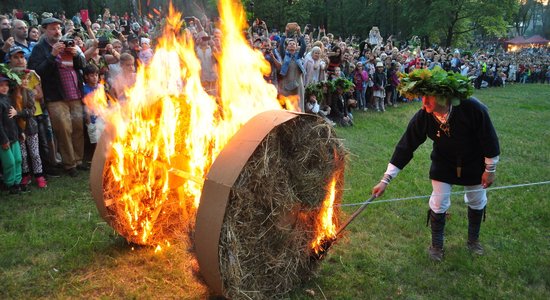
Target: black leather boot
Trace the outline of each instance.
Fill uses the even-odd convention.
[[[445,221],[446,213],[435,213],[430,209],[428,212],[428,217],[431,227],[432,242],[430,247],[428,249],[428,253],[431,260],[437,261],[441,261],[443,257],[444,252],[443,248],[444,244],[444,233]]]
[[[483,255],[484,251],[483,248],[479,242],[479,235],[481,222],[485,212],[485,208],[478,210],[473,209],[468,206],[468,239],[467,246],[470,251],[475,254],[479,255]]]

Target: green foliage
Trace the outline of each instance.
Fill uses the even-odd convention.
[[[10,79],[10,83],[13,84],[19,85],[21,84],[21,80],[19,76],[16,72],[13,72],[7,64],[1,64],[0,62],[0,73]]]
[[[332,91],[334,92],[338,88],[342,89],[343,92],[349,92],[353,90],[354,86],[353,82],[345,78],[339,77],[332,82]]]
[[[313,83],[306,86],[305,93],[305,98],[308,99],[310,95],[315,95],[318,102],[319,103],[327,104],[328,94],[333,90],[333,86],[331,81],[325,81],[323,82]]]
[[[440,96],[437,100],[445,101],[448,99],[452,101],[454,105],[458,105],[460,100],[466,99],[473,94],[473,88],[472,84],[467,77],[463,76],[459,73],[444,70],[437,65],[433,70],[423,69],[417,69],[407,74],[400,73],[401,81],[398,89],[401,94],[409,99],[413,99],[425,95],[431,95]]]
[[[378,26],[384,39],[393,34],[395,42],[408,40],[415,35],[421,37],[426,46],[433,44],[448,46],[467,45],[475,33],[490,37],[504,37],[508,25],[513,24],[519,29],[519,24],[528,24],[535,9],[541,9],[540,3],[534,0],[530,0],[521,6],[517,0],[376,0],[372,1],[366,0],[254,0],[254,7],[250,7],[251,0],[242,0],[250,25],[254,18],[264,19],[269,27],[283,30],[287,23],[296,22],[303,27],[308,23],[317,30],[322,24],[330,32],[345,38],[354,35],[362,40],[368,37],[369,30],[374,26]],[[24,2],[24,8],[29,10],[54,12],[64,10],[70,16],[82,8],[89,8],[94,18],[100,13],[103,6],[110,7],[112,12],[121,14],[126,11],[130,12],[130,1],[100,0],[73,1],[67,0],[53,0],[47,1],[29,0]],[[186,15],[207,16],[216,15],[216,0],[198,0],[196,1],[175,1],[174,5]],[[22,4],[15,4],[15,0],[8,0],[8,4],[0,3],[0,11],[5,11]],[[544,30],[550,31],[550,13],[546,6],[544,20],[548,19]],[[166,1],[150,0],[150,7],[166,6]],[[141,0],[142,13],[147,14],[147,0]]]

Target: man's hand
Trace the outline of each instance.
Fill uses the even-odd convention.
[[[486,172],[486,171],[482,174],[481,183],[483,188],[487,188],[491,186],[495,180],[496,178],[495,172]]]
[[[51,54],[56,57],[65,49],[65,46],[63,42],[57,42],[52,46],[52,50]]]
[[[387,186],[387,184],[383,182],[379,182],[376,186],[373,187],[372,191],[372,195],[376,196],[374,197],[378,197],[382,196]]]
[[[67,47],[64,49],[74,57],[76,57],[78,55],[78,51],[76,47]]]
[[[8,53],[10,48],[15,44],[15,41],[13,37],[9,37],[4,43],[2,50],[6,53]]]

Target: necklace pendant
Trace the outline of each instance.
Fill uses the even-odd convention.
[[[440,136],[440,132],[438,129],[436,136],[439,138]]]

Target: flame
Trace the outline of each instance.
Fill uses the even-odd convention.
[[[110,156],[105,166],[104,195],[106,205],[116,219],[115,229],[130,241],[138,244],[157,245],[159,252],[161,243],[173,229],[192,224],[198,206],[205,177],[213,161],[229,140],[246,122],[257,114],[267,110],[282,109],[275,87],[264,80],[263,75],[269,73],[270,67],[260,52],[252,49],[242,34],[246,26],[246,18],[240,2],[224,0],[219,3],[222,30],[221,51],[215,54],[218,62],[218,94],[215,98],[204,91],[200,77],[201,64],[195,53],[195,45],[189,31],[183,28],[182,14],[178,12],[170,5],[167,21],[153,58],[149,65],[138,68],[134,85],[125,90],[126,102],[121,102],[107,97],[101,91],[88,96],[83,102],[105,121],[107,134],[111,134]],[[283,99],[283,103],[291,103],[291,99]]]
[[[336,197],[336,188],[337,178],[336,173],[331,180],[327,187],[327,194],[322,204],[318,217],[316,231],[316,236],[315,240],[311,243],[311,247],[315,252],[317,254],[325,250],[324,247],[324,242],[332,240],[336,238],[336,231],[337,233],[336,224],[334,221],[334,204]]]

